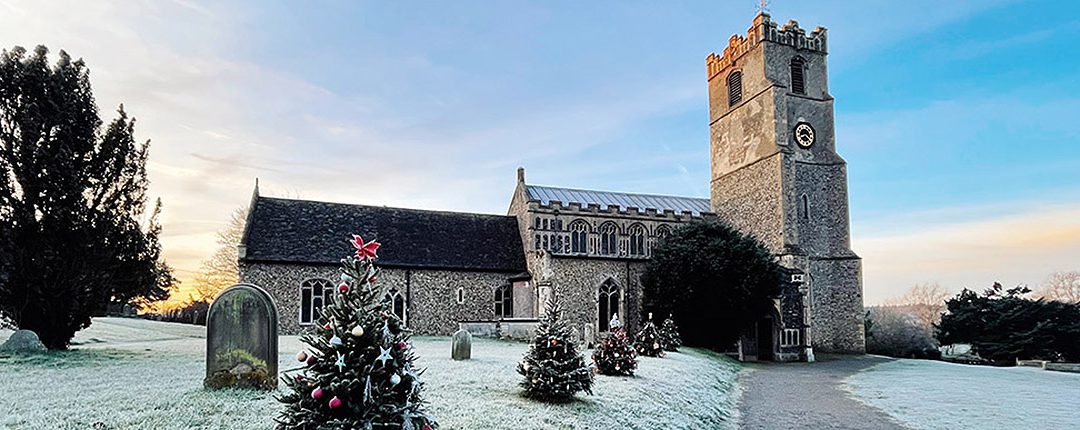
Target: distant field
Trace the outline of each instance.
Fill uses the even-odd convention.
[[[1080,428],[1080,375],[1029,368],[1003,368],[965,365],[923,360],[898,360],[872,367],[849,378],[847,382],[850,390],[864,401],[881,409],[912,428],[919,429],[1007,429],[1074,430]]]
[[[101,421],[109,429],[269,429],[281,407],[269,393],[203,390],[205,331],[203,327],[129,319],[102,318],[76,336],[73,350],[25,359],[0,358],[0,427],[19,429],[69,428],[86,429]],[[735,380],[741,365],[714,353],[689,349],[663,359],[643,358],[636,378],[597,377],[593,396],[579,395],[579,401],[563,405],[546,405],[520,398],[515,365],[527,348],[525,344],[478,339],[474,345],[472,361],[456,362],[449,359],[449,338],[415,337],[419,366],[427,368],[425,396],[443,429],[514,429],[531,428],[576,429],[735,428],[737,392]],[[293,357],[301,345],[296,337],[281,337],[279,363],[281,370],[297,367]],[[0,331],[0,343],[10,335],[10,331]]]

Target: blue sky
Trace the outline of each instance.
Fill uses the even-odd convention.
[[[265,193],[333,201],[505,213],[517,165],[525,166],[531,183],[707,197],[709,171],[704,56],[722,50],[731,34],[745,32],[755,12],[756,1],[696,2],[283,2],[118,1],[25,3],[0,0],[0,39],[8,46],[45,44],[87,60],[100,106],[107,117],[121,101],[139,119],[138,136],[152,139],[151,191],[165,200],[166,256],[187,279],[213,246],[213,235],[233,208],[246,204],[255,176]],[[951,290],[994,282],[1039,284],[1051,271],[1080,269],[1080,63],[1075,45],[1080,38],[1080,3],[1060,1],[931,1],[801,2],[776,0],[769,7],[774,20],[829,27],[830,92],[836,99],[838,149],[848,161],[854,248],[864,259],[867,302],[879,302],[919,282],[939,282]]]

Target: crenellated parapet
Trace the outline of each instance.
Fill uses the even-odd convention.
[[[731,36],[727,47],[723,50],[721,56],[711,52],[706,59],[707,75],[710,80],[723,70],[733,66],[737,59],[764,41],[772,42],[794,47],[798,49],[827,53],[827,29],[818,25],[808,36],[804,29],[800,28],[797,21],[791,20],[782,26],[771,20],[770,16],[765,13],[759,13],[755,18],[745,37],[737,34]]]

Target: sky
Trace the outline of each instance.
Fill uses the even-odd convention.
[[[231,211],[248,204],[257,177],[262,195],[428,209],[506,213],[518,166],[526,166],[529,183],[596,189],[708,197],[709,171],[705,56],[723,50],[731,34],[744,34],[756,12],[757,1],[549,1],[456,1],[452,2],[115,0],[62,2],[0,0],[0,48],[44,46],[85,59],[102,116],[110,120],[121,103],[137,120],[137,138],[152,140],[148,165],[151,196],[163,198],[163,251],[183,283],[177,297],[184,298],[201,263],[215,249],[214,233],[225,226]],[[1064,1],[773,1],[768,10],[776,22],[797,19],[803,28],[828,27],[830,90],[835,99],[838,151],[848,162],[852,249],[863,258],[865,303],[879,303],[919,283],[936,282],[949,290],[981,289],[993,283],[1040,285],[1052,271],[1080,270],[1080,61],[1080,3]]]

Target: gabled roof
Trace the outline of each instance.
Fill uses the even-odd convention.
[[[610,206],[617,205],[620,211],[624,211],[629,207],[635,207],[643,211],[647,209],[654,209],[660,212],[671,210],[677,213],[688,211],[697,216],[711,211],[709,199],[701,198],[656,195],[587,190],[531,185],[526,185],[526,192],[529,200],[534,200],[546,205],[553,201],[558,201],[565,205],[569,203],[578,203],[585,207],[590,204],[598,204],[602,210]]]
[[[247,230],[242,243],[245,247],[244,262],[335,263],[355,251],[350,242],[352,233],[359,234],[366,240],[377,240],[381,242],[378,262],[380,266],[520,272],[526,271],[523,248],[515,216],[507,216],[433,211],[272,198],[255,196],[250,211]]]

